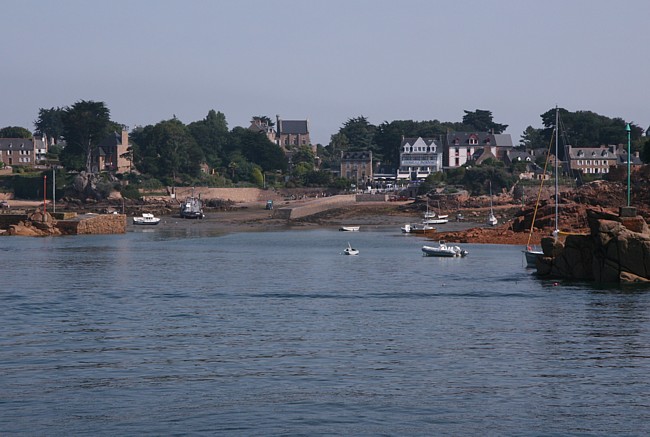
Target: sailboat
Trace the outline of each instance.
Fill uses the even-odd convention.
[[[528,241],[526,248],[522,251],[525,256],[527,269],[536,267],[537,259],[541,256],[543,256],[543,252],[541,249],[531,246],[530,242],[534,227],[538,207],[544,179],[542,178],[535,208],[533,215]],[[554,132],[555,138],[555,221],[555,229],[553,233],[554,238],[557,238],[559,234],[559,213],[558,206],[559,202],[558,193],[558,179],[559,175],[558,168],[558,155],[559,133],[558,127],[559,125],[559,110],[556,105],[556,124]],[[547,160],[544,169],[544,173],[545,175],[552,142],[549,145],[549,153],[547,153]]]
[[[427,225],[444,224],[448,222],[448,215],[441,215],[429,210],[429,206],[427,201],[427,211],[424,216],[424,219],[422,223]],[[438,200],[438,212],[440,212],[440,203]]]
[[[492,201],[492,197],[491,180],[489,185],[490,189],[490,212],[487,219],[487,224],[490,226],[496,226],[498,223],[498,221],[495,215],[494,216]]]

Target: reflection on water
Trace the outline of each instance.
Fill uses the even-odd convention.
[[[350,234],[327,230],[214,235],[194,226],[122,235],[33,239],[5,238],[0,253],[3,267],[0,318],[4,328],[0,337],[0,430],[4,434],[55,435],[85,434],[115,435],[191,433],[206,434],[412,434],[491,435],[533,434],[642,435],[650,431],[645,417],[650,406],[648,292],[637,288],[595,288],[588,284],[537,281],[523,266],[520,248],[495,245],[466,245],[471,255],[460,260],[422,257],[422,239],[387,230]],[[357,258],[340,255],[349,241],[362,252]]]

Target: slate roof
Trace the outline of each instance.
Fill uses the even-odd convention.
[[[455,140],[458,139],[461,146],[468,146],[470,137],[476,137],[478,142],[477,146],[483,146],[487,144],[493,145],[499,147],[513,147],[512,140],[510,134],[494,134],[483,132],[451,132],[446,135],[447,145],[452,146],[455,144]]]
[[[35,148],[33,139],[21,138],[0,138],[0,150],[32,150]]]
[[[403,138],[402,142],[400,147],[403,147],[405,145],[413,145],[419,140],[423,141],[426,146],[430,146],[432,144],[438,146],[438,142],[434,139],[430,138],[415,137],[411,138]]]
[[[341,160],[367,160],[372,158],[372,152],[368,151],[346,151],[341,153]]]
[[[296,134],[305,135],[309,133],[307,120],[279,120],[278,131],[279,134]]]

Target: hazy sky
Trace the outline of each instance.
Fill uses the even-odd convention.
[[[620,117],[645,129],[650,125],[650,0],[567,0],[444,0],[228,0],[127,0],[0,0],[3,33],[0,42],[0,126],[21,126],[32,130],[39,108],[64,107],[81,100],[105,101],[114,121],[133,127],[176,117],[185,123],[203,119],[211,108],[224,113],[230,127],[248,126],[252,115],[310,120],[313,142],[325,144],[349,118],[364,116],[373,124],[402,119],[461,122],[465,110],[490,109],[495,122],[509,125],[508,131],[516,144],[526,126],[541,127],[541,114],[557,105],[571,111],[588,110],[610,117]]]

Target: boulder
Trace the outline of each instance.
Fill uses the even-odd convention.
[[[538,276],[580,280],[594,280],[600,282],[650,282],[650,236],[647,225],[642,217],[622,218],[601,209],[587,210],[587,216],[591,233],[587,235],[569,235],[563,242],[552,238],[544,238],[541,245],[545,255],[538,264],[537,272]],[[631,224],[632,230],[624,224]]]

